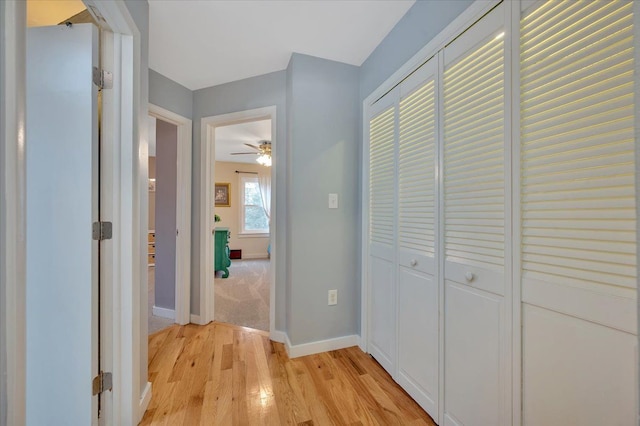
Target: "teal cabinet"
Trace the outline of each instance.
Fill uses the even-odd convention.
[[[222,278],[227,278],[229,274],[228,268],[231,264],[229,247],[228,246],[228,242],[230,235],[228,228],[215,228],[214,233],[214,267],[215,271],[223,271]]]

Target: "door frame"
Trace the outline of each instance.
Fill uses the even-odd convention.
[[[111,213],[114,224],[113,238],[104,247],[105,254],[111,261],[101,272],[106,293],[101,303],[103,326],[101,361],[105,370],[113,372],[114,390],[105,394],[102,424],[137,424],[143,415],[151,395],[150,384],[141,393],[141,353],[146,353],[147,335],[141,337],[140,304],[140,266],[142,262],[141,213],[137,207],[143,184],[146,191],[146,169],[137,168],[138,144],[146,146],[145,140],[139,140],[139,129],[146,105],[140,106],[141,35],[124,2],[120,0],[109,2],[84,0],[85,5],[96,14],[102,27],[114,31],[108,38],[108,55],[104,55],[103,67],[115,71],[111,105],[107,103],[104,126],[106,134],[114,139],[101,160],[108,179],[101,183],[101,200],[110,202],[102,217]],[[0,225],[2,264],[7,266],[0,275],[0,288],[7,296],[3,302],[2,334],[6,333],[7,394],[1,393],[0,406],[8,406],[6,417],[0,417],[0,424],[25,424],[25,367],[26,349],[24,341],[25,297],[25,195],[24,176],[25,120],[26,2],[2,2],[3,45],[0,49],[2,72],[0,76],[2,111],[1,160],[12,167],[3,168],[2,189],[8,203],[0,203],[3,221]]]
[[[26,351],[25,328],[26,306],[26,243],[25,138],[26,42],[26,2],[0,2],[1,36],[3,43],[0,47],[0,101],[2,105],[0,119],[0,193],[2,197],[0,204],[0,304],[0,416],[0,426],[26,424]]]
[[[101,351],[101,369],[113,372],[113,390],[103,394],[103,410],[100,424],[137,424],[144,414],[151,397],[151,382],[142,387],[142,361],[146,363],[147,341],[146,312],[147,298],[140,295],[147,292],[147,276],[141,272],[148,261],[146,257],[148,209],[143,201],[147,195],[148,168],[142,164],[143,154],[147,154],[148,142],[146,135],[147,105],[141,103],[141,34],[123,0],[108,2],[96,0],[83,0],[103,29],[102,39],[104,48],[101,57],[101,68],[113,72],[113,89],[103,90],[103,108],[101,161],[101,220],[113,221],[113,238],[101,246],[101,263],[106,266],[101,268]]]
[[[271,118],[271,140],[272,154],[271,181],[270,241],[271,247],[269,280],[270,284],[270,334],[274,335],[275,327],[275,268],[277,255],[276,236],[276,172],[278,145],[276,138],[277,123],[276,118],[277,106],[269,106],[260,108],[201,118],[201,165],[200,182],[201,186],[200,201],[200,312],[196,322],[203,325],[214,320],[214,295],[213,232],[214,226],[213,215],[213,187],[215,172],[215,128],[220,126]]]
[[[176,229],[175,288],[175,322],[181,325],[189,324],[190,320],[191,257],[191,184],[192,162],[192,120],[153,104],[149,102],[149,115],[155,118],[177,126],[177,146]]]

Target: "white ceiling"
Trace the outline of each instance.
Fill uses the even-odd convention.
[[[256,164],[257,155],[231,155],[232,152],[254,152],[251,148],[244,145],[244,143],[249,143],[257,146],[261,140],[271,140],[271,120],[269,119],[224,126],[216,127],[215,132],[215,155],[216,161],[221,161],[245,163]]]
[[[149,67],[192,90],[198,89],[285,69],[292,52],[301,53],[360,66],[416,0],[209,0],[149,0],[150,25]]]

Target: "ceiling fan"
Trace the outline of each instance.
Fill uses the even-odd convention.
[[[258,146],[251,144],[247,143],[243,144],[255,150],[254,152],[239,152],[231,153],[231,155],[256,155],[260,156],[255,160],[259,163],[265,166],[270,167],[272,163],[271,156],[271,141],[261,140]]]

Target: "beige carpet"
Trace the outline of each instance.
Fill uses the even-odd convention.
[[[262,330],[269,331],[269,301],[270,297],[269,278],[269,269],[270,263],[269,259],[254,259],[250,260],[232,260],[232,264],[229,268],[229,277],[224,279],[217,275],[215,281],[215,320],[218,321]]]

